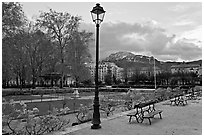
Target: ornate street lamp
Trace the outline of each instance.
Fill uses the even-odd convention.
[[[91,129],[97,129],[101,128],[100,123],[101,123],[100,118],[99,105],[100,107],[99,102],[99,98],[98,93],[99,95],[98,86],[98,70],[99,54],[99,28],[100,24],[103,20],[105,13],[104,8],[100,6],[101,5],[97,3],[95,7],[94,6],[91,12],[92,18],[96,25],[96,60],[95,77],[95,92],[94,103],[93,105],[94,109],[92,123]]]

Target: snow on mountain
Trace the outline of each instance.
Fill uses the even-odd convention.
[[[108,61],[112,62],[124,60],[128,62],[135,62],[144,63],[153,64],[153,57],[143,56],[145,55],[136,55],[130,52],[118,52],[114,53],[110,55],[102,61]],[[157,59],[156,61],[158,62]]]
[[[135,56],[133,53],[127,52],[118,52],[114,53],[110,55],[109,54],[109,58],[108,56],[105,60],[110,61],[116,60],[114,61],[119,60],[125,59],[123,58],[129,59]]]

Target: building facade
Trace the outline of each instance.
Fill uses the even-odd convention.
[[[184,64],[175,65],[171,66],[171,73],[176,73],[181,72],[188,73],[193,72],[197,74],[198,76],[202,76],[202,65],[200,64],[186,64],[182,63]]]
[[[141,67],[140,69],[136,68],[131,68],[127,69],[127,76],[128,78],[132,77],[135,73],[140,74],[144,74],[148,77],[149,77],[154,75],[154,70],[155,72],[155,74],[158,74],[162,72],[162,71],[159,67],[155,66],[155,70],[154,69],[154,67]]]
[[[105,76],[109,74],[107,73],[110,73],[112,78],[115,77],[117,81],[118,80],[121,80],[123,77],[123,68],[118,67],[116,64],[109,62],[101,62],[100,64],[99,62],[98,76],[99,82],[100,80],[103,84],[105,81]],[[92,63],[88,65],[88,67],[90,71],[92,77],[94,80],[95,72],[95,64]]]

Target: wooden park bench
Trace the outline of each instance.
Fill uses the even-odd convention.
[[[190,93],[188,98],[191,100],[197,100],[200,95],[199,94],[201,93],[197,92],[193,91],[195,92],[192,92]]]
[[[187,96],[188,100],[196,100],[200,98],[198,97],[202,97],[202,91],[197,90],[196,92],[195,90],[191,88],[191,89],[188,90],[188,95]]]
[[[136,112],[134,112],[126,115],[129,116],[129,122],[131,122],[132,117],[135,117],[137,122],[140,123],[142,123],[144,119],[148,119],[149,121],[150,126],[151,124],[151,119],[155,117],[154,116],[158,114],[160,115],[160,119],[162,119],[161,113],[164,111],[160,110],[156,110],[155,108],[155,105],[156,101],[148,101],[150,102],[140,103],[136,105],[135,105],[134,109],[135,107]]]
[[[176,105],[176,106],[180,105],[184,106],[187,105],[187,98],[183,95],[179,94],[181,95],[177,95],[173,97],[175,98],[170,99],[170,105]]]

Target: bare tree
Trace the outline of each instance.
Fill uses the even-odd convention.
[[[51,58],[54,52],[54,47],[53,47],[51,42],[45,34],[37,28],[35,28],[31,23],[30,25],[27,32],[26,31],[27,38],[25,43],[26,53],[28,61],[28,64],[31,76],[32,82],[32,86],[34,89],[36,85],[35,85],[37,80],[42,73],[43,70],[45,66],[44,64],[46,64],[49,59],[50,58]]]
[[[81,81],[89,80],[91,79],[91,75],[88,68],[86,67],[86,63],[89,63],[91,60],[91,55],[88,47],[90,43],[93,39],[92,40],[93,33],[89,32],[86,32],[85,30],[80,32],[76,31],[73,34],[73,36],[70,42],[70,46],[68,47],[67,48],[67,52],[66,56],[67,62],[67,66],[71,67],[70,68],[70,71],[72,75],[75,79],[76,83],[76,87],[78,83],[79,82],[83,82]]]
[[[9,2],[2,2],[2,73],[3,87],[5,86],[9,86],[9,82],[12,77],[14,77],[13,74],[13,68],[15,68],[15,66],[13,66],[12,62],[16,62],[13,60],[17,59],[11,54],[13,53],[15,49],[19,39],[14,35],[19,34],[22,29],[22,28],[26,22],[26,17],[25,19],[24,13],[20,4],[19,3]]]
[[[51,9],[50,10],[49,12],[42,12],[37,20],[37,24],[45,30],[51,37],[55,42],[56,40],[58,44],[57,44],[60,54],[61,73],[62,74],[61,83],[61,87],[63,87],[64,71],[64,55],[66,51],[65,50],[66,48],[64,47],[68,46],[68,43],[72,37],[73,32],[77,30],[79,26],[79,21],[80,23],[81,18],[77,16],[72,16],[68,13],[64,12],[57,12]]]

